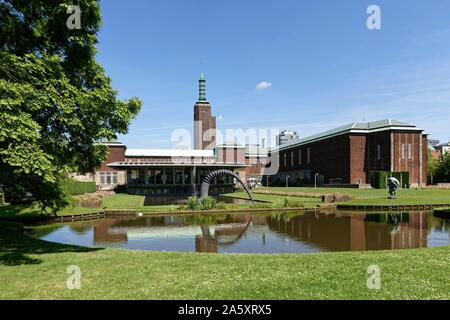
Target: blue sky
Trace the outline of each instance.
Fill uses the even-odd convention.
[[[121,98],[138,97],[144,101],[142,111],[133,122],[127,135],[120,136],[120,140],[130,147],[141,148],[170,148],[176,143],[171,141],[172,130],[181,128],[193,130],[193,107],[198,95],[198,80],[200,72],[204,72],[207,80],[207,97],[212,105],[219,129],[296,129],[302,137],[354,121],[371,121],[389,118],[410,122],[424,129],[434,138],[444,141],[450,140],[450,7],[449,0],[399,0],[393,1],[335,0],[229,0],[225,1],[199,0],[136,0],[124,1],[102,0],[103,27],[99,35],[98,59],[110,77]],[[376,3],[381,9],[382,30],[370,30],[366,27],[367,7]],[[265,89],[257,89],[257,84],[266,81],[272,85]]]

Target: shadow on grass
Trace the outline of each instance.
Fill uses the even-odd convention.
[[[30,257],[29,255],[49,254],[73,252],[92,252],[102,250],[102,248],[91,248],[53,243],[37,239],[24,235],[22,225],[13,223],[0,222],[0,265],[7,266],[16,266],[26,264],[37,264],[41,263],[41,260],[34,257]]]

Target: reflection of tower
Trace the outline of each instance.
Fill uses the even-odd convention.
[[[117,222],[116,220],[110,219],[104,219],[100,223],[95,225],[94,228],[94,243],[97,244],[105,243],[110,242],[125,242],[128,240],[127,233],[118,233],[114,234],[109,232],[109,231]]]
[[[216,144],[216,117],[211,116],[211,106],[206,99],[206,82],[205,78],[203,74],[201,74],[199,82],[199,97],[197,102],[194,106],[194,143],[195,149],[213,149]]]
[[[210,231],[209,226],[202,224],[201,227],[202,232],[202,236],[196,236],[195,240],[196,252],[207,252],[212,253],[217,252],[218,248],[218,244],[216,239],[212,237]]]

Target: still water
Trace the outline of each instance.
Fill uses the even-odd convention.
[[[264,214],[225,214],[221,215],[167,216],[107,218],[100,220],[53,225],[36,228],[36,237],[53,242],[86,246],[113,247],[142,250],[211,252],[232,253],[301,253],[335,251],[388,250],[450,245],[450,220],[440,219],[427,212],[388,214],[351,214],[340,211],[332,214],[320,213],[280,212]]]

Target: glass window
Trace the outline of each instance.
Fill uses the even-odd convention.
[[[184,183],[186,184],[190,184],[192,183],[191,178],[191,169],[189,168],[185,168],[184,171]]]
[[[148,181],[147,183],[151,185],[155,184],[155,170],[153,169],[149,169],[148,172]]]
[[[161,184],[163,183],[162,178],[162,170],[160,169],[156,169],[155,172],[155,178],[156,184]]]
[[[181,169],[176,169],[175,172],[175,184],[183,184],[183,170]]]
[[[401,147],[401,159],[405,159],[405,144],[402,144]]]
[[[307,149],[307,163],[310,164],[310,159],[311,161],[310,154],[311,149],[309,146]]]
[[[165,184],[173,184],[174,182],[173,176],[174,172],[174,169],[172,168],[165,168]],[[164,181],[164,178],[163,179]]]
[[[408,159],[411,160],[412,158],[412,145],[410,144],[408,144]]]
[[[302,162],[302,151],[300,148],[299,153],[299,163],[301,166]]]
[[[118,183],[118,177],[117,172],[113,172],[112,175],[113,179],[113,183],[116,184]]]
[[[377,147],[377,154],[376,156],[378,161],[381,160],[381,145],[378,144]]]

